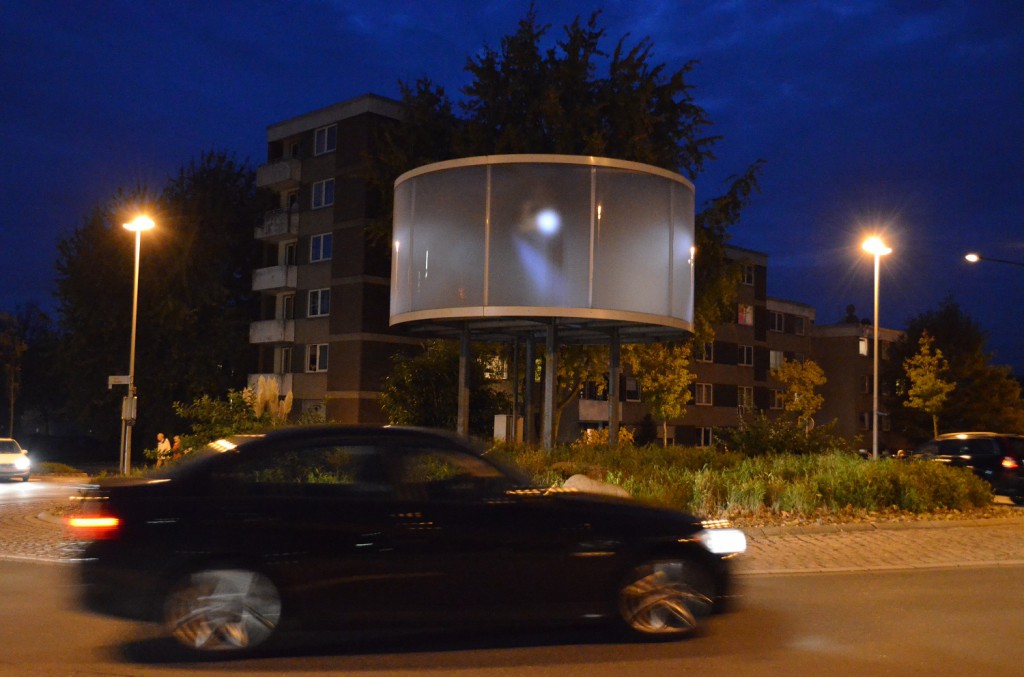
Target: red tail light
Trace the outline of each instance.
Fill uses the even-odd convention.
[[[1017,460],[1009,456],[1005,456],[1001,463],[1002,467],[1008,469],[1018,469],[1020,466]]]
[[[76,540],[106,540],[115,538],[120,526],[120,519],[112,516],[78,516],[69,518],[68,523],[71,533],[71,537]]]

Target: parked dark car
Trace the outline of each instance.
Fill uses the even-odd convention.
[[[167,633],[193,651],[244,652],[287,630],[347,631],[376,626],[403,627],[472,626],[499,623],[531,627],[539,621],[614,622],[635,637],[680,637],[694,628],[699,617],[719,608],[730,593],[730,559],[746,548],[743,532],[679,512],[642,505],[629,499],[533,486],[451,434],[417,429],[320,427],[291,429],[221,440],[197,452],[159,478],[110,480],[84,488],[83,513],[71,526],[95,539],[84,549],[80,566],[83,606],[96,612],[163,623]]]
[[[1008,496],[1017,504],[1024,504],[1024,474],[1021,469],[1024,462],[1024,436],[986,432],[960,432],[940,435],[917,449],[913,456],[959,467],[969,468],[974,474],[990,483],[995,493]]]

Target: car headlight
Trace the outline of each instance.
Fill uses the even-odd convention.
[[[741,530],[733,528],[712,528],[703,530],[697,534],[697,539],[711,552],[717,554],[736,554],[744,552],[747,546],[745,535]]]
[[[16,469],[21,470],[28,470],[30,467],[30,461],[27,457],[23,456],[15,460],[14,464]]]

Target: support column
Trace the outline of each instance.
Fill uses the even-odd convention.
[[[519,407],[519,342],[518,337],[514,337],[512,341],[512,381],[511,379],[513,395],[511,412],[512,416],[512,420],[511,439],[513,444],[518,444],[520,441],[518,437],[518,418],[520,414]]]
[[[557,331],[555,322],[553,319],[547,329],[545,348],[545,369],[543,415],[543,447],[548,450],[553,448],[555,435],[554,424],[555,392],[557,381]]]
[[[533,399],[535,364],[535,349],[533,337],[529,335],[526,340],[525,353],[524,382],[524,442],[531,445],[536,439],[533,411]]]
[[[609,408],[608,443],[611,448],[617,446],[621,410],[620,403],[620,337],[618,328],[613,328],[611,332],[609,351],[609,383],[608,396]]]
[[[469,408],[470,336],[468,324],[463,328],[460,339],[458,390],[457,432],[463,435],[469,435]]]

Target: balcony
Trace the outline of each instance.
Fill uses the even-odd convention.
[[[256,239],[272,242],[277,242],[295,237],[298,230],[299,215],[296,209],[277,209],[265,213],[261,221],[255,228],[254,235]]]
[[[257,186],[281,190],[298,187],[301,179],[301,161],[296,158],[291,158],[268,163],[259,167],[257,171]]]
[[[252,286],[252,291],[265,292],[293,290],[296,288],[297,272],[297,266],[280,265],[257,269],[253,271]]]
[[[248,387],[255,390],[257,386],[260,377],[277,382],[279,395],[283,396],[292,391],[292,373],[281,374],[265,373],[248,374]]]
[[[254,322],[250,324],[250,335],[249,340],[250,344],[266,344],[289,343],[294,342],[295,324],[294,320],[273,319]]]

